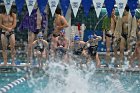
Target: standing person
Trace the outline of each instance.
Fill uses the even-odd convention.
[[[112,11],[112,13],[111,18],[107,16],[104,18],[102,26],[103,32],[103,39],[106,43],[106,53],[107,51],[106,56],[106,60],[107,66],[108,64],[111,60],[110,55],[110,51],[113,39],[113,36],[116,25],[116,20],[115,11],[115,7]]]
[[[137,42],[136,47],[132,56],[131,57],[129,65],[130,63],[130,67],[134,67],[134,60],[138,60],[138,66],[140,69],[140,43]]]
[[[61,9],[59,8],[57,8],[55,12],[54,26],[54,33],[53,34],[59,35],[61,30],[62,30],[67,27],[68,27],[68,24],[64,16],[61,15]]]
[[[45,12],[41,14],[40,13],[39,8],[36,9],[35,8],[32,12],[30,16],[29,17],[29,13],[27,13],[24,17],[22,22],[19,27],[20,32],[21,31],[25,29],[26,29],[30,30],[28,32],[28,52],[27,50],[28,54],[28,62],[31,63],[32,63],[32,44],[37,35],[37,34],[42,33],[44,33],[45,29],[47,25],[47,21],[46,14]]]
[[[0,28],[2,28],[1,37],[2,49],[2,53],[4,61],[4,65],[7,65],[7,50],[6,52],[7,47],[8,43],[7,45],[7,40],[6,40],[7,38],[10,45],[9,46],[11,50],[12,65],[15,65],[15,37],[14,30],[16,26],[17,22],[16,17],[16,15],[13,11],[14,7],[11,8],[10,14],[6,14],[6,11],[4,6],[3,4],[2,10],[2,14],[0,16]]]
[[[57,45],[58,36],[60,35],[60,31],[69,26],[68,25],[68,24],[65,18],[63,18],[65,17],[61,15],[61,9],[59,8],[57,8],[55,12],[54,26],[54,29],[51,40],[51,50],[52,54],[53,54],[55,50],[54,46],[58,46]]]
[[[133,67],[134,67],[133,61],[136,59],[138,59],[139,65],[139,69],[140,67],[140,18],[137,23],[137,33],[136,31],[137,35],[137,40],[135,49],[133,54],[130,59],[130,66]]]
[[[88,38],[87,45],[87,49],[88,53],[87,51],[87,57],[89,54],[89,58],[93,59],[91,60],[96,60],[96,66],[97,68],[100,67],[101,63],[99,58],[97,48],[98,50],[98,41],[101,41],[102,39],[102,37],[98,36],[94,34],[95,35],[89,35]],[[88,59],[88,61],[89,61],[89,60]]]
[[[35,40],[32,44],[33,50],[34,48],[34,56],[37,56],[39,67],[43,67],[43,64],[42,59],[45,58],[46,60],[48,55],[47,54],[48,42],[47,41],[43,39],[43,37],[42,33],[39,33],[37,36],[37,40]]]
[[[126,48],[128,55],[127,53],[128,58],[130,57],[131,47],[132,49],[131,41],[132,41],[134,40],[136,36],[136,32],[137,24],[135,16],[133,18],[131,15],[129,11],[129,8],[127,4],[124,11],[124,14],[122,18],[118,18],[116,25],[116,26],[114,34],[114,38],[115,36],[114,41],[114,53],[116,58],[117,54],[117,50],[119,46],[120,50],[120,58],[119,56],[120,60],[119,63],[119,67],[121,67],[124,61],[124,52]]]

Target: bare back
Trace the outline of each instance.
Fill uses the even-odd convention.
[[[63,16],[59,15],[55,18],[54,23],[54,31],[58,33],[63,29],[68,26],[68,24],[66,20]]]

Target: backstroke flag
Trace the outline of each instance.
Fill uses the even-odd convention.
[[[122,17],[124,10],[128,0],[116,0],[116,2],[118,9],[120,17]]]
[[[29,15],[30,16],[34,7],[34,6],[36,2],[36,0],[26,0],[26,4],[28,9]]]
[[[63,12],[64,17],[65,16],[69,7],[70,1],[68,0],[60,0],[61,8]]]
[[[70,2],[75,18],[76,16],[81,3],[81,0],[70,0]]]
[[[17,12],[20,14],[24,5],[25,1],[26,0],[15,0],[15,1],[17,8]]]
[[[37,0],[38,6],[41,13],[43,13],[45,9],[48,2],[48,0]]]
[[[92,0],[82,0],[82,4],[84,9],[85,16],[86,15],[87,17],[90,10],[92,4]]]
[[[128,5],[132,16],[136,15],[135,14],[135,11],[138,5],[138,0],[128,0]]]
[[[92,0],[93,2],[94,7],[96,12],[97,17],[99,18],[100,13],[105,0]]]
[[[56,9],[59,2],[59,0],[48,0],[49,6],[52,14],[52,18],[53,17]]]
[[[5,7],[6,9],[6,13],[9,14],[11,9],[12,4],[14,0],[4,0]]]
[[[105,3],[106,10],[107,8],[108,17],[111,17],[112,11],[114,7],[115,3],[115,0],[105,0],[104,4]]]

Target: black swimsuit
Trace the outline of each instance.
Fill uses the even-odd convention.
[[[96,56],[97,52],[98,45],[94,45],[96,46],[92,46],[88,47],[88,53],[92,56]]]
[[[106,36],[111,38],[112,36],[113,38],[113,34],[109,34],[107,30],[106,29],[105,34]]]
[[[55,50],[60,54],[66,54],[66,49],[64,49],[64,48],[66,44],[66,42],[60,38],[58,38],[57,47],[59,47]],[[61,46],[63,47],[60,47]]]
[[[5,35],[7,36],[8,40],[13,33],[14,35],[14,31],[12,31],[8,33],[10,34],[6,35],[6,34],[6,32],[2,32],[1,34]]]
[[[80,48],[79,46],[79,43],[78,46],[75,45],[74,47],[79,47],[79,48],[77,49],[74,48],[73,54],[77,55],[81,55],[84,48],[81,47],[81,45],[80,43]]]
[[[42,31],[40,30],[42,29],[36,29],[36,30],[37,31],[32,33],[37,34]]]
[[[37,42],[37,46],[35,46],[35,49],[39,50],[41,52],[45,51],[44,50],[44,46],[43,42]]]
[[[80,49],[75,50],[77,49],[74,50],[73,54],[77,55],[81,55],[83,50],[83,48],[78,48]]]
[[[128,34],[126,33],[122,33],[121,35],[126,41],[127,39]]]

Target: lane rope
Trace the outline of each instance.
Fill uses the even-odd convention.
[[[0,93],[5,93],[12,88],[20,84],[25,81],[27,80],[25,79],[27,78],[23,77],[21,78],[20,78],[12,82],[1,88],[0,89]]]

